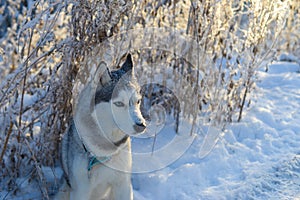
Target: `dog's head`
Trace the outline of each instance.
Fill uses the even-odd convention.
[[[113,71],[111,71],[107,68],[100,78],[100,82],[96,92],[95,99],[95,105],[98,120],[103,130],[106,131],[111,132],[111,130],[119,129],[128,134],[132,135],[141,133],[146,129],[145,120],[142,115],[140,109],[141,98],[139,85],[138,85],[134,76],[132,59],[129,53],[126,60],[120,69]]]

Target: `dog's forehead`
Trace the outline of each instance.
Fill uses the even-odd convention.
[[[139,91],[139,88],[133,85],[129,85],[131,86],[123,87],[122,87],[118,90],[117,90],[113,96],[113,99],[117,99],[125,101],[136,101],[141,98]]]

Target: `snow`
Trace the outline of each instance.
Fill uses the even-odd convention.
[[[280,61],[269,66],[268,72],[259,69],[257,87],[252,96],[252,105],[245,111],[243,120],[239,123],[234,123],[228,126],[224,132],[224,136],[220,139],[210,153],[205,156],[198,153],[203,146],[203,136],[196,137],[193,143],[180,159],[163,169],[154,172],[137,174],[133,174],[134,199],[179,199],[183,200],[196,199],[293,199],[300,199],[300,86],[299,64]],[[212,138],[216,137],[214,128]]]
[[[263,69],[258,71],[257,89],[252,94],[252,105],[245,110],[242,122],[229,124],[223,133],[218,133],[218,129],[204,125],[197,134],[188,139],[182,133],[189,132],[187,124],[183,124],[179,131],[179,135],[175,135],[172,123],[168,123],[156,137],[156,142],[153,148],[153,138],[144,136],[132,139],[133,153],[142,153],[154,151],[153,158],[147,154],[147,159],[157,161],[157,167],[155,162],[148,163],[145,159],[137,166],[147,170],[136,171],[132,176],[132,181],[134,192],[134,199],[139,200],[165,199],[172,200],[189,200],[202,199],[206,200],[239,199],[300,199],[300,86],[299,63],[279,61],[270,65],[267,71]],[[0,199],[39,199],[36,191],[38,186],[28,183],[29,179],[25,178],[18,180],[23,189],[22,197],[16,198],[4,191],[0,192]],[[62,175],[62,170],[56,167],[54,171],[48,167],[43,167],[43,172],[48,182],[57,182]],[[177,141],[176,145],[171,145],[168,151],[163,152],[165,159],[154,153],[167,145],[171,141]],[[177,145],[181,138],[188,144],[188,148],[181,148]],[[29,101],[34,97],[24,97]],[[166,162],[164,166],[158,162]],[[209,131],[207,135],[202,133]],[[174,159],[171,163],[169,158]],[[210,140],[214,142],[204,142]]]

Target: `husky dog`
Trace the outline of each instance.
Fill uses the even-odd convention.
[[[129,53],[125,62],[119,70],[111,71],[107,68],[104,62],[100,63],[100,67],[105,69],[101,76],[96,88],[90,84],[81,92],[70,128],[63,138],[62,143],[62,164],[66,179],[55,199],[66,199],[79,200],[88,199],[92,200],[97,199],[122,200],[133,199],[131,180],[131,167],[132,161],[129,135],[140,134],[146,129],[145,121],[140,112],[140,102],[141,97],[139,93],[140,89],[134,78],[131,55]]]

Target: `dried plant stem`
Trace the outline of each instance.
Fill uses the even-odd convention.
[[[243,95],[242,104],[241,103],[239,113],[238,120],[236,121],[240,122],[242,118],[242,114],[243,110],[246,100],[249,86],[249,79],[247,82],[247,87],[246,85],[245,91]]]
[[[247,81],[245,85],[245,90],[243,95],[242,102],[240,106],[238,120],[236,121],[240,122],[242,118],[242,114],[244,106],[246,101],[247,95],[248,94],[250,89],[251,89],[251,77],[253,77],[254,72],[252,70],[254,69],[250,69],[249,68]]]
[[[30,157],[33,159],[38,176],[41,183],[41,191],[43,195],[44,200],[45,199],[49,199],[48,190],[47,192],[46,185],[43,173],[39,163],[34,153],[34,152],[30,146],[30,145],[26,138],[25,141],[25,142],[28,148],[28,149],[32,156]]]
[[[7,145],[12,132],[12,130],[13,124],[11,120],[10,125],[6,136],[5,141],[1,154],[0,158],[0,162],[1,164],[6,150],[7,149]]]
[[[23,109],[24,101],[24,97],[26,85],[27,75],[28,65],[28,61],[25,66],[25,72],[23,80],[22,90],[20,106],[19,117],[19,122],[18,124],[19,126],[17,138],[17,141],[20,142],[21,131],[22,121]],[[28,51],[27,55],[29,56],[30,52],[30,48],[32,41],[33,31],[31,28],[30,35],[29,43],[28,47]]]

